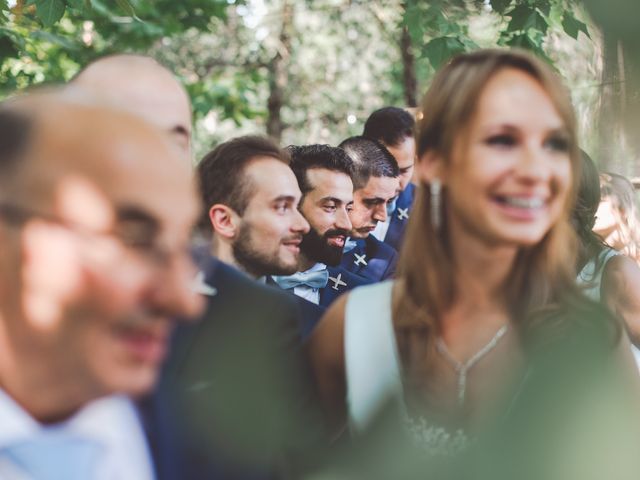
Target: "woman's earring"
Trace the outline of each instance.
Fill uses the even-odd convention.
[[[431,217],[432,225],[435,231],[439,231],[441,224],[441,191],[442,185],[439,179],[436,178],[431,181],[429,186],[430,190],[430,199]]]

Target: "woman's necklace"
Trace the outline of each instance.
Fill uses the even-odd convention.
[[[476,363],[493,350],[499,341],[504,335],[508,329],[508,325],[503,325],[496,333],[493,338],[470,358],[465,363],[461,363],[452,356],[441,338],[437,338],[435,346],[437,351],[442,355],[445,360],[451,364],[458,374],[458,403],[461,407],[465,401],[467,382],[467,376],[468,372]]]

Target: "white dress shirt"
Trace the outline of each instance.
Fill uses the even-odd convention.
[[[53,428],[74,434],[96,442],[102,446],[95,477],[87,480],[151,480],[155,478],[152,462],[145,435],[135,408],[127,397],[115,395],[96,400],[88,404],[68,420],[52,427],[44,426],[36,421],[0,388],[0,480],[34,480],[16,465],[12,461],[5,453],[5,449],[16,444],[34,437],[48,428]]]
[[[376,239],[382,242],[385,238],[389,228],[392,215],[387,215],[386,221],[377,223],[375,229],[371,233]]]

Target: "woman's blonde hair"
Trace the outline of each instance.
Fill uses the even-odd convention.
[[[626,255],[632,258],[640,264],[640,221],[635,192],[633,185],[626,177],[613,173],[601,173],[600,178],[601,196],[604,200],[605,196],[611,201],[613,208],[614,218],[616,222],[616,228],[620,241],[624,246],[621,251]]]
[[[570,190],[562,215],[537,245],[520,249],[504,293],[504,300],[512,320],[521,335],[531,322],[531,312],[543,309],[552,310],[573,300],[580,301],[581,297],[575,286],[575,266],[576,238],[569,221],[570,212],[577,189],[580,162],[575,119],[570,98],[561,81],[551,68],[525,51],[490,49],[457,56],[438,72],[425,96],[421,107],[422,117],[416,126],[417,157],[434,152],[446,163],[451,161],[456,144],[465,138],[479,99],[488,81],[503,69],[515,69],[526,73],[538,82],[546,92],[562,120],[568,136],[572,178]],[[456,291],[454,259],[450,250],[446,221],[438,229],[434,229],[431,214],[429,184],[422,184],[418,190],[400,257],[398,281],[394,290],[393,315],[397,341],[408,381],[421,382],[427,373],[424,369],[433,350],[433,338],[439,333],[439,320],[462,292]],[[447,209],[446,184],[442,194],[442,208]]]

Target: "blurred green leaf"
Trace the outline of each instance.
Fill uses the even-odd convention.
[[[136,16],[136,14],[135,10],[129,1],[130,0],[116,0],[116,2],[119,8],[127,15],[132,17]]]
[[[66,4],[64,0],[35,0],[36,10],[36,14],[45,26],[50,27],[63,17],[66,8]]]
[[[545,15],[547,16],[550,14],[551,10],[551,4],[550,0],[535,0],[534,2],[534,6],[541,12]]]
[[[424,51],[432,66],[436,69],[444,64],[451,58],[456,55],[465,51],[464,44],[459,39],[452,37],[439,37],[431,41],[425,46]]]
[[[511,0],[490,0],[490,4],[493,10],[500,14],[504,14],[506,10],[511,4]]]
[[[515,8],[510,12],[511,20],[508,26],[508,30],[514,32],[523,30],[526,31],[532,28],[540,31],[546,33],[548,28],[548,24],[544,17],[535,9],[525,4],[521,4]]]
[[[575,39],[577,39],[579,32],[582,31],[587,37],[591,38],[589,34],[588,29],[586,24],[576,19],[571,12],[567,11],[564,15],[562,22],[562,26],[565,32],[570,36]]]

